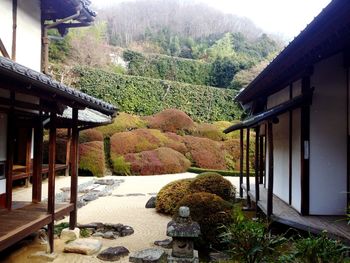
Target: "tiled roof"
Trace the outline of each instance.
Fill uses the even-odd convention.
[[[74,101],[84,106],[98,111],[108,115],[113,115],[117,111],[116,107],[99,99],[93,97],[63,84],[42,73],[41,73],[19,64],[9,59],[0,56],[0,74],[20,81],[33,86],[33,88],[37,88],[40,90],[55,94],[67,99]]]
[[[85,123],[96,124],[107,124],[111,122],[112,118],[111,117],[97,111],[90,109],[86,109],[82,110],[78,110],[78,121]],[[66,119],[72,119],[72,109],[73,108],[69,107],[68,108],[64,110],[63,114],[59,117]]]

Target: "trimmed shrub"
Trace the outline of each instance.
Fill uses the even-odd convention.
[[[227,168],[232,170],[236,170],[239,171],[240,169],[240,160],[239,162],[240,154],[240,143],[239,139],[233,139],[223,142],[223,146],[226,152],[225,156],[225,160]],[[252,168],[255,166],[251,166]]]
[[[146,118],[148,121],[148,127],[155,129],[159,129],[165,132],[174,132],[172,133],[181,132],[185,132],[190,130],[193,128],[194,124],[193,120],[184,112],[180,110],[174,109],[167,109],[163,111],[158,113],[153,116],[147,117]]]
[[[95,141],[103,141],[103,134],[99,131],[95,129],[86,129],[88,130],[84,130],[79,133],[79,143],[83,143]]]
[[[113,156],[126,154],[131,153],[138,153],[144,151],[153,150],[160,147],[164,145],[168,138],[165,134],[161,133],[159,130],[151,129],[140,129],[132,131],[116,133],[112,136],[110,141],[111,145],[111,156],[113,160]]]
[[[223,133],[221,134],[224,134],[224,137],[226,140],[233,139],[239,139],[240,135],[240,131],[239,130],[232,132],[228,134],[225,134],[223,132],[225,129],[230,127],[231,126],[240,122],[239,120],[233,120],[232,122],[224,121],[219,121],[213,122],[213,125]]]
[[[117,156],[119,157],[115,157],[112,161],[113,170],[116,174],[121,175],[131,175],[131,164],[125,160],[124,156]]]
[[[176,212],[176,208],[179,201],[182,200],[185,195],[189,194],[189,190],[188,188],[193,179],[189,178],[187,179],[182,179],[171,182],[163,187],[158,193],[157,195],[156,204],[156,211],[161,213],[168,214],[173,214]]]
[[[215,125],[213,124],[203,123],[197,125],[192,133],[192,135],[198,137],[202,137],[217,141],[222,141],[226,139],[226,137],[224,133]]]
[[[218,195],[219,196],[223,199],[227,201],[233,201],[235,197],[236,192],[235,188],[231,183],[230,181],[229,181],[219,174],[214,172],[206,172],[199,175],[193,180],[189,186],[189,189],[191,193],[202,192],[206,192]]]
[[[220,244],[219,243],[218,236],[222,233],[218,228],[223,225],[228,224],[233,220],[231,215],[233,206],[232,204],[224,200],[220,197],[214,194],[203,192],[198,193],[190,194],[185,196],[178,204],[175,210],[176,212],[182,206],[186,206],[190,208],[191,217],[193,220],[198,222],[201,228],[202,238],[203,243],[207,245],[212,245],[216,246]]]
[[[226,152],[221,143],[206,138],[202,138],[191,136],[185,136],[184,139],[185,144],[188,150],[188,152],[186,155],[192,162],[194,166],[202,168],[215,169],[219,169],[223,170],[226,169],[226,165],[225,156]]]
[[[87,172],[93,175],[94,176],[100,177],[104,175],[105,168],[105,164],[104,143],[101,141],[93,141],[95,142],[90,142],[84,143],[79,145],[79,169],[83,171],[83,172]]]
[[[130,163],[131,171],[132,174],[141,175],[153,175],[160,174],[179,173],[187,171],[190,166],[190,161],[184,156],[180,153],[170,148],[162,147],[155,150],[148,151],[144,151],[140,153],[133,154],[129,154],[125,155],[125,161]]]
[[[110,137],[114,134],[118,132],[121,132],[128,131],[140,128],[145,128],[147,123],[138,116],[125,113],[121,112],[114,120],[112,124],[107,125],[96,128],[98,130],[102,133],[104,137]]]
[[[180,136],[174,133],[167,132],[165,134],[168,139],[165,143],[164,146],[170,148],[179,152],[186,155],[187,149],[182,136]]]

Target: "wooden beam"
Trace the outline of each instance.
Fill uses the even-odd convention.
[[[309,159],[310,151],[309,153],[310,145],[310,105],[303,105],[301,108],[301,215],[309,215],[310,190],[310,164]],[[304,77],[302,80],[302,93],[304,94],[310,92],[310,77]]]
[[[71,132],[71,128],[68,128],[67,130],[67,134],[66,151],[66,165],[67,167],[65,171],[65,176],[69,176],[70,165],[71,149],[71,143],[72,139]]]
[[[12,60],[16,61],[16,55],[17,37],[17,11],[18,5],[17,0],[12,0],[13,4],[12,5],[12,16],[13,24],[12,41]]]
[[[73,124],[72,133],[71,164],[71,198],[70,202],[74,205],[74,209],[73,210],[70,214],[70,229],[72,230],[76,227],[77,223],[77,201],[78,179],[78,171],[79,163],[78,154],[79,140],[78,119],[78,109],[74,108],[73,109],[72,117]]]
[[[256,208],[258,208],[258,202],[260,199],[260,190],[259,185],[260,187],[259,180],[259,158],[261,158],[259,155],[259,136],[260,134],[259,129],[259,125],[256,129],[255,147],[255,183],[256,201]]]
[[[1,39],[0,37],[0,51],[4,57],[9,58],[10,60],[10,56],[6,49],[6,48]]]
[[[25,162],[26,169],[26,173],[29,175],[31,173],[31,165],[32,167],[31,158],[32,140],[32,128],[27,128],[28,133],[26,134],[27,138],[26,143],[26,164]],[[29,185],[29,176],[25,179],[25,186],[28,187]]]
[[[264,136],[260,136],[259,149],[260,153],[259,154],[259,183],[262,184],[264,183],[264,172],[265,168],[264,155]]]
[[[267,126],[267,130],[268,150],[268,182],[267,201],[267,217],[270,218],[273,213],[273,187],[274,181],[273,183],[274,178],[273,171],[274,167],[273,146],[273,133],[272,124],[270,121]]]
[[[54,249],[54,224],[55,202],[55,173],[56,151],[56,117],[57,119],[56,114],[55,112],[51,112],[50,120],[49,143],[49,162],[48,185],[48,213],[52,216],[52,220],[48,226],[48,236],[50,249],[50,253],[53,253]]]
[[[35,128],[34,133],[34,156],[33,165],[32,186],[32,202],[37,203],[41,202],[42,194],[42,171],[43,149],[43,128],[42,121],[38,121]]]
[[[13,170],[14,152],[14,148],[15,140],[14,142],[15,126],[15,117],[13,109],[13,106],[11,106],[7,116],[7,155],[6,176],[6,208],[9,210],[13,209],[12,208],[12,182]],[[11,91],[10,97],[12,102],[15,98],[15,93]]]
[[[244,138],[243,129],[240,129],[240,170],[239,185],[239,189],[240,197],[243,198],[243,190],[242,186],[243,182],[243,175],[244,157]]]
[[[246,133],[246,181],[247,199],[247,205],[249,209],[251,206],[251,200],[249,194],[248,194],[250,190],[250,165],[249,161],[250,155],[249,148],[250,150],[250,130],[251,129],[247,128]]]

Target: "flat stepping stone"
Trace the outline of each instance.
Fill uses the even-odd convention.
[[[131,194],[126,194],[126,196],[145,196],[145,194],[139,193],[129,193]]]
[[[102,246],[102,242],[100,240],[94,239],[78,239],[76,240],[71,242],[65,245],[64,250],[64,252],[69,253],[73,253],[87,255],[91,255],[96,253],[99,252]]]
[[[141,251],[135,252],[131,253],[129,259],[130,262],[139,263],[166,263],[167,261],[167,255],[164,250],[157,248],[149,248],[151,249],[146,249]]]
[[[104,250],[100,253],[98,254],[97,258],[101,260],[108,261],[117,261],[121,258],[126,256],[129,255],[129,250],[126,248],[122,246],[118,246],[116,247],[110,247]]]
[[[166,248],[168,249],[172,247],[172,239],[170,238],[171,239],[167,239],[159,241],[155,241],[154,244],[161,247]]]

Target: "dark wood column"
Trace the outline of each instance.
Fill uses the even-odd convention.
[[[15,117],[14,110],[15,92],[12,91],[10,95],[10,105],[11,103],[10,109],[7,116],[7,151],[6,172],[6,208],[9,210],[13,209],[12,208],[12,180],[13,170],[14,152],[15,136],[14,138],[15,132]]]
[[[55,202],[55,173],[56,151],[56,114],[55,112],[51,112],[50,121],[49,144],[49,164],[48,187],[48,212],[52,217],[51,223],[48,226],[48,236],[50,249],[50,253],[53,253],[54,249],[54,224]]]
[[[71,150],[71,139],[72,141],[71,134],[71,128],[68,128],[67,131],[67,135],[66,152],[66,165],[67,167],[65,171],[65,176],[69,176],[70,166]]]
[[[309,215],[310,188],[310,165],[309,161],[310,137],[310,105],[303,105],[301,108],[301,215]],[[310,92],[310,77],[304,77],[302,80],[302,94],[306,94]]]
[[[34,132],[34,154],[33,165],[32,186],[32,201],[35,203],[41,202],[42,196],[42,171],[43,149],[43,126],[41,118],[40,118],[35,127]]]
[[[249,194],[248,194],[250,190],[250,165],[249,161],[250,155],[249,148],[250,150],[250,130],[251,129],[247,128],[246,137],[246,181],[247,199],[247,205],[249,209],[251,206],[251,200]]]
[[[274,180],[273,172],[274,166],[273,147],[273,135],[272,122],[269,122],[267,126],[267,130],[268,150],[268,177],[267,206],[267,217],[270,218],[273,212],[273,183],[274,185],[273,178]]]
[[[243,198],[243,190],[242,186],[243,182],[243,175],[244,157],[244,138],[243,129],[240,129],[240,170],[239,185],[239,189],[240,197]]]
[[[260,129],[259,125],[256,129],[255,147],[255,183],[256,201],[256,208],[259,206],[257,206],[259,199],[260,201],[260,191],[259,187],[260,183],[259,176],[259,139],[260,134],[259,129]]]
[[[72,138],[71,159],[71,198],[70,202],[74,205],[74,209],[73,210],[70,214],[70,223],[69,221],[70,226],[69,226],[72,231],[76,227],[77,223],[77,199],[78,177],[78,161],[79,163],[78,156],[79,137],[78,122],[78,109],[73,108],[73,119]]]
[[[25,186],[28,187],[29,185],[29,181],[31,169],[31,165],[32,165],[31,161],[31,157],[32,141],[32,129],[30,128],[29,128],[25,130],[27,130],[26,151],[26,172],[27,176],[25,179]]]

